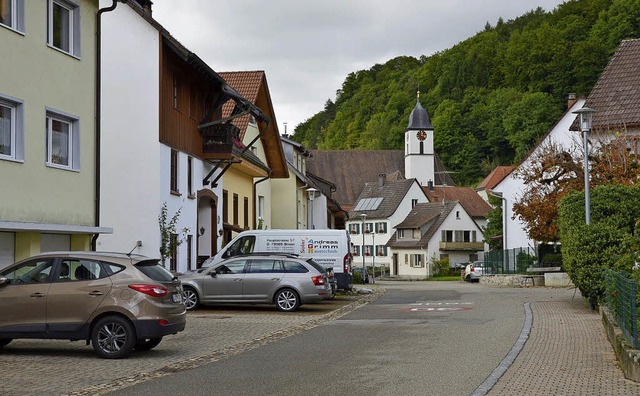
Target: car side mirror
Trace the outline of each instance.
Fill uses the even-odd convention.
[[[216,278],[217,276],[217,270],[216,272],[215,270],[211,272],[210,275],[212,278]]]

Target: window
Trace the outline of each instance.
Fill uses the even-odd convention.
[[[424,154],[424,142],[421,141],[419,144],[419,150],[420,154]]]
[[[387,223],[383,222],[379,222],[375,224],[375,227],[376,233],[380,234],[388,232],[387,231]]]
[[[238,194],[234,193],[233,196],[233,224],[235,225],[239,225],[239,198]]]
[[[264,211],[265,197],[263,196],[258,196],[258,217],[262,219],[264,219]]]
[[[220,274],[240,274],[244,273],[244,271],[246,260],[242,259],[243,260],[238,260],[227,262],[223,265],[216,268],[215,273]]]
[[[373,251],[373,246],[371,245],[365,245],[364,248],[364,252],[365,256],[371,256]]]
[[[193,236],[191,235],[187,235],[186,243],[187,245],[187,271],[192,270],[192,254],[193,248],[192,250],[193,240]]]
[[[188,190],[188,194],[191,198],[193,195],[193,159],[192,157],[188,157],[187,164],[187,181],[188,187],[187,185]]]
[[[456,211],[456,219],[458,219],[459,221],[460,217],[460,211]]]
[[[405,238],[405,230],[403,229],[398,229],[397,232],[397,238],[400,239]]]
[[[411,206],[412,208],[416,206],[418,202],[418,200],[416,199],[412,199],[411,204]]]
[[[244,197],[243,213],[244,217],[244,228],[247,229],[249,228],[249,199],[246,197]]]
[[[372,232],[373,228],[373,223],[365,223],[364,228],[364,233],[366,233],[367,234]]]
[[[68,116],[48,111],[46,119],[47,140],[47,165],[60,168],[79,170],[80,166],[79,157],[79,123],[77,119],[73,119]]]
[[[413,235],[412,238],[415,239],[420,239],[421,237],[421,233],[419,229],[413,229],[412,231]]]
[[[228,192],[227,190],[223,190],[223,223],[227,223],[228,225]]]
[[[179,83],[180,85],[179,77],[176,71],[175,73],[174,71],[173,78],[172,92],[173,98],[173,105],[174,109],[179,109],[179,87],[180,89]]]
[[[73,259],[63,260],[60,265],[57,278],[53,277],[59,282],[76,281],[90,280],[104,278],[108,276],[107,272],[102,270],[100,263],[92,261]]]
[[[49,0],[48,7],[48,44],[62,51],[77,57],[80,57],[80,13],[79,6],[72,1],[62,0]]]
[[[441,238],[442,242],[454,242],[454,232],[450,230],[442,230],[441,234]]]
[[[291,261],[284,261],[283,263],[284,267],[284,271],[287,273],[306,273],[310,271],[302,264],[297,262]]]
[[[376,247],[376,255],[379,256],[387,256],[387,247],[383,245],[379,245],[377,246]]]
[[[259,259],[257,260],[250,260],[250,266],[248,272],[249,274],[260,273],[277,273],[282,272],[281,266],[279,260],[267,259]]]
[[[352,255],[355,256],[360,256],[360,246],[354,245],[352,247]]]
[[[17,285],[37,283],[47,282],[53,265],[53,260],[41,260],[43,259],[26,262],[16,268],[15,267],[9,272],[5,271],[0,274],[2,277],[6,277],[11,285]]]
[[[0,159],[6,159],[23,160],[24,156],[23,148],[24,144],[23,119],[23,108],[22,103],[0,97]]]
[[[171,149],[170,168],[170,191],[174,193],[179,193],[178,184],[178,151]]]
[[[25,4],[25,0],[0,0],[0,24],[21,32],[24,32],[24,16],[25,12],[24,10]]]
[[[423,256],[420,254],[413,254],[411,255],[410,256],[410,266],[413,267],[423,267]]]
[[[349,232],[352,234],[358,234],[360,230],[360,225],[356,223],[351,223],[353,224],[349,224]]]
[[[171,234],[170,237],[170,246],[174,247],[170,260],[170,271],[175,272],[177,269],[178,249],[177,250],[178,242],[178,234]]]

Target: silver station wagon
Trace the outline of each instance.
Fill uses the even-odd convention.
[[[291,312],[296,310],[301,304],[317,302],[330,298],[332,293],[331,287],[325,268],[310,259],[299,259],[296,255],[252,254],[253,255],[237,256],[209,267],[202,268],[196,271],[183,274],[179,276],[184,289],[183,293],[185,305],[189,311],[203,304],[240,303],[258,303],[275,304],[280,311]]]

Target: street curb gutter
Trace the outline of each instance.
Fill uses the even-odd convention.
[[[64,394],[64,396],[83,396],[90,395],[95,396],[105,394],[120,389],[179,372],[195,368],[227,358],[300,333],[330,321],[335,320],[368,303],[374,301],[384,294],[385,290],[380,290],[373,294],[363,295],[356,300],[336,310],[314,318],[304,323],[249,341],[239,343],[203,356],[188,359],[174,363],[153,371],[136,373],[126,377],[120,378],[104,383],[98,384],[79,390]]]
[[[488,393],[507,370],[513,363],[528,339],[531,331],[533,320],[532,312],[529,301],[524,304],[525,312],[525,321],[519,337],[510,351],[496,368],[490,375],[472,394],[472,396],[484,396]]]

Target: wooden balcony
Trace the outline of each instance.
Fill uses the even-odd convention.
[[[440,242],[439,247],[440,251],[480,251],[484,249],[484,246],[483,242]]]
[[[239,135],[239,130],[234,124],[219,124],[215,125],[209,126],[200,130],[203,144],[202,147],[202,155],[204,159],[216,160],[227,159],[231,159],[232,155],[232,149],[234,144],[233,137]]]

